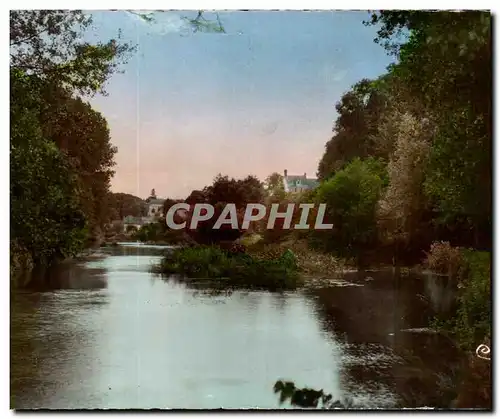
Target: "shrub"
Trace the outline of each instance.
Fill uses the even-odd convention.
[[[159,266],[155,268],[156,272],[164,274],[179,274],[186,280],[216,280],[218,285],[244,288],[265,289],[272,290],[295,289],[299,284],[299,275],[294,255],[290,252],[286,252],[276,259],[266,259],[254,257],[242,252],[234,252],[230,249],[224,250],[215,246],[196,246],[176,249],[164,257]]]
[[[481,252],[468,249],[462,251],[464,263],[460,272],[460,290],[458,300],[458,308],[453,329],[460,345],[465,347],[474,349],[491,336],[491,256],[489,252]]]
[[[304,408],[340,409],[346,409],[355,407],[352,400],[333,400],[332,394],[328,394],[321,390],[317,390],[305,387],[306,388],[297,388],[293,382],[289,381],[278,380],[274,386],[274,393],[279,395],[280,404],[282,404],[288,400],[293,407]]]
[[[409,241],[420,233],[422,217],[425,213],[427,201],[423,191],[423,182],[430,146],[430,139],[432,135],[432,126],[418,119],[409,113],[401,114],[396,113],[391,119],[394,133],[393,142],[394,153],[392,153],[387,167],[389,184],[378,204],[378,219],[382,237],[390,242],[398,240]]]
[[[426,267],[436,273],[454,276],[457,274],[459,269],[463,263],[463,257],[459,247],[452,247],[449,242],[436,242],[431,245],[430,252],[426,253],[427,256],[425,262]]]
[[[315,231],[311,236],[311,243],[314,247],[327,251],[331,251],[341,257],[360,257],[362,253],[376,244],[377,237],[376,220],[375,212],[378,199],[386,181],[385,167],[382,161],[372,158],[364,160],[356,159],[330,179],[319,186],[316,196],[317,203],[323,203],[327,204],[325,222],[333,224],[333,230]]]
[[[458,272],[458,284],[459,290],[457,299],[456,310],[451,318],[445,320],[438,318],[433,322],[435,326],[451,334],[454,338],[458,346],[469,352],[474,350],[482,343],[490,339],[491,333],[491,256],[489,252],[483,252],[468,249],[460,250],[461,263]]]

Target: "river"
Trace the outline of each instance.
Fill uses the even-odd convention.
[[[437,278],[390,278],[388,273],[353,274],[327,288],[281,293],[235,291],[229,294],[214,295],[201,289],[190,288],[174,280],[164,280],[150,273],[150,266],[161,258],[162,247],[122,246],[104,250],[102,255],[63,264],[43,274],[42,287],[11,291],[11,407],[18,409],[123,409],[180,408],[199,409],[224,408],[280,408],[273,386],[277,379],[293,380],[297,385],[323,389],[337,398],[349,398],[359,405],[370,408],[391,408],[403,394],[414,405],[433,405],[441,403],[447,397],[421,383],[417,378],[426,368],[446,381],[453,361],[450,349],[440,337],[419,329],[425,327],[434,312],[448,308],[452,300],[452,289]],[[400,353],[411,353],[415,361],[402,365]]]

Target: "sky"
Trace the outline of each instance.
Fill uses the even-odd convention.
[[[93,12],[94,27],[87,36],[94,40],[105,41],[115,37],[120,29],[124,40],[137,45],[137,50],[122,67],[123,73],[113,75],[106,87],[108,95],[94,97],[91,104],[107,118],[110,127],[112,144],[117,147],[115,174],[112,183],[112,192],[123,192],[146,198],[154,187],[157,195],[166,198],[186,198],[192,190],[209,185],[218,173],[239,179],[253,174],[262,180],[274,172],[315,176],[326,142],[331,138],[333,123],[336,117],[335,104],[352,85],[364,78],[374,78],[382,74],[391,60],[382,47],[373,43],[377,28],[364,26],[362,22],[369,17],[368,12],[328,11],[317,12],[281,11],[222,12],[218,14],[227,33],[190,33],[181,17],[194,12],[167,12],[155,14],[156,22],[148,23],[129,12]]]

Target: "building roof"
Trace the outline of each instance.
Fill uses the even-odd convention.
[[[159,205],[163,205],[163,204],[165,201],[165,199],[155,198],[150,198],[147,200],[147,204],[149,205],[154,204]]]
[[[143,224],[143,220],[142,217],[126,216],[123,221],[124,224],[132,224],[141,225]]]
[[[312,189],[316,188],[319,184],[318,180],[313,178],[307,178],[302,175],[289,175],[283,180],[286,184],[285,190],[291,188],[300,187],[304,189]]]

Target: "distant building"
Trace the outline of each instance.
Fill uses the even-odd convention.
[[[148,211],[147,213],[148,217],[158,217],[162,215],[163,213],[163,208],[165,200],[166,199],[161,199],[156,196],[155,189],[152,189],[150,197],[147,198],[146,201],[148,207]]]
[[[145,224],[143,218],[143,217],[126,216],[123,220],[123,230],[125,233],[129,232],[131,228],[136,228],[134,229],[138,230]]]
[[[124,232],[128,232],[131,226],[138,230],[143,226],[152,223],[156,221],[162,216],[165,199],[161,199],[156,197],[155,189],[152,189],[150,197],[145,200],[147,205],[147,216],[139,217],[128,216],[123,218],[123,224]]]
[[[283,183],[285,192],[289,193],[302,192],[314,189],[320,184],[316,178],[307,178],[307,174],[305,173],[302,175],[288,175],[288,172],[285,168],[284,172]]]

